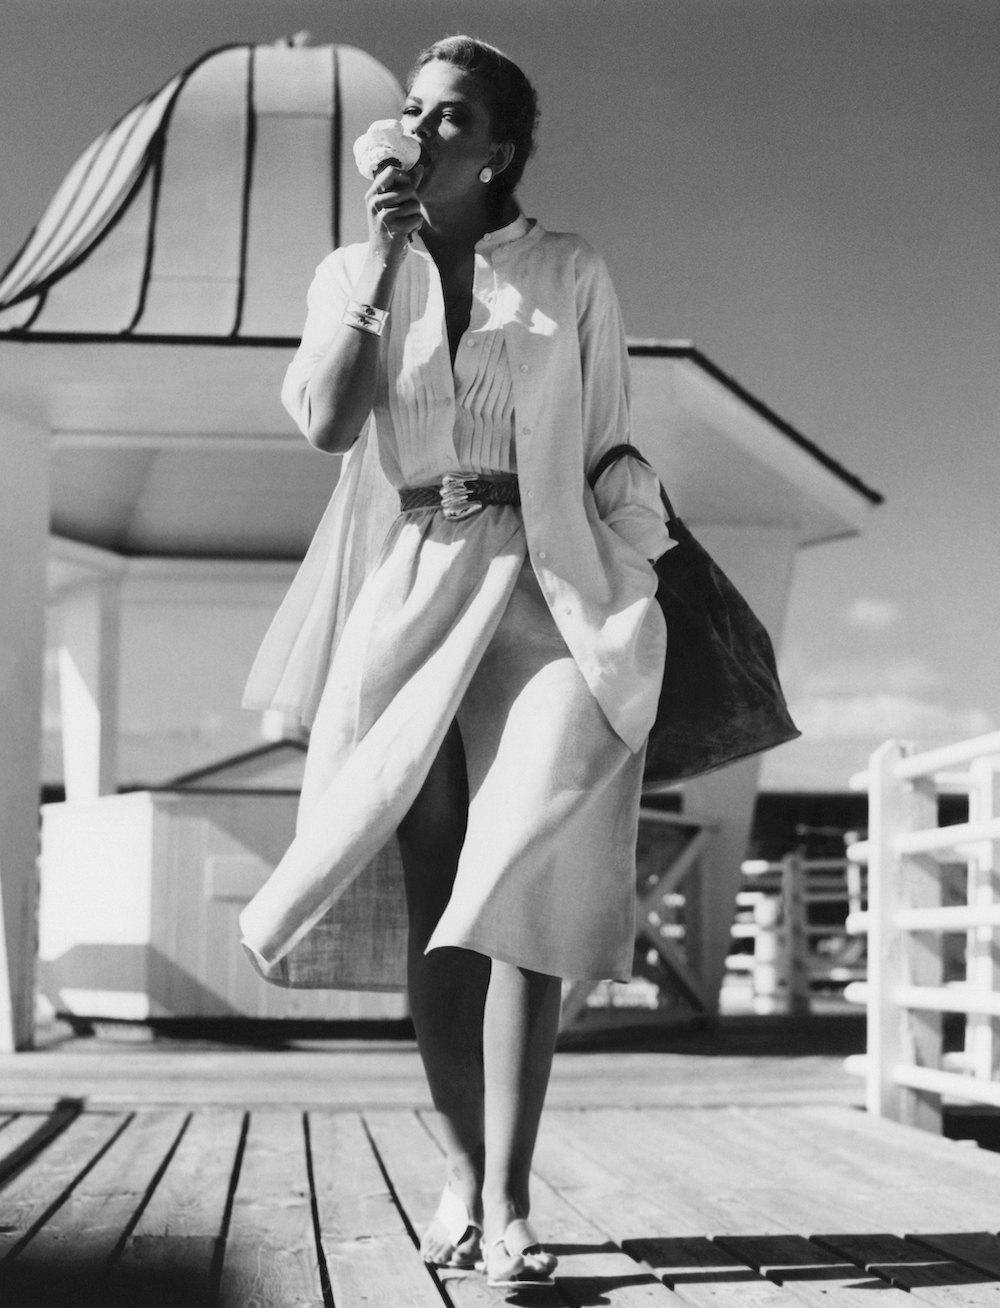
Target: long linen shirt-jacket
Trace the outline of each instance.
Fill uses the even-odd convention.
[[[523,217],[501,233],[484,238],[476,247],[475,294],[488,307],[492,326],[502,329],[514,390],[516,460],[528,554],[556,626],[613,729],[634,752],[641,748],[655,717],[667,638],[662,615],[655,601],[656,577],[649,561],[671,545],[656,498],[655,479],[603,477],[592,493],[587,477],[607,448],[630,440],[628,357],[619,304],[603,260],[577,235],[550,232]],[[311,720],[326,671],[347,552],[345,518],[351,511],[365,454],[357,446],[349,453],[329,511],[256,660],[243,701],[250,707],[276,707]],[[394,320],[405,305],[409,311],[405,349],[394,372],[383,338],[382,363],[372,422],[384,475],[398,489],[402,480],[388,440],[378,440],[379,414],[406,400],[406,372],[445,338],[443,298],[435,265],[417,237],[398,275],[391,308]],[[308,381],[338,327],[367,250],[359,244],[337,250],[320,264],[309,295],[309,315],[301,346],[286,375],[282,398],[303,431],[308,430]],[[643,493],[621,500],[622,488],[639,485]],[[454,421],[445,396],[440,420]]]

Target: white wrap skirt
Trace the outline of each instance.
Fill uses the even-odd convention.
[[[404,952],[392,942],[405,913],[398,859],[389,857],[396,828],[419,792],[449,727],[457,718],[467,761],[470,802],[466,835],[451,897],[427,948],[460,947],[533,970],[572,979],[629,979],[634,941],[635,847],[644,753],[633,753],[613,731],[558,633],[529,561],[519,508],[491,505],[471,518],[452,522],[430,508],[399,515],[343,626],[312,730],[295,839],[277,869],[240,916],[245,945],[261,972],[270,976],[293,947],[307,947],[310,937],[368,960],[352,974],[349,966],[331,984],[385,989],[405,986]],[[383,932],[381,946],[358,948],[357,930]]]

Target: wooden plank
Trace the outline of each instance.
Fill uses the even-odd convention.
[[[78,1116],[80,1110],[75,1106],[59,1108],[48,1114],[23,1113],[5,1120],[0,1135],[0,1181],[16,1171],[45,1146]]]
[[[833,1253],[813,1241],[796,1234],[783,1234],[764,1236],[717,1236],[717,1243],[779,1285],[786,1285],[798,1298],[815,1305],[829,1305],[833,1296],[841,1292],[878,1289],[881,1293],[879,1303],[903,1304],[902,1291],[887,1288],[885,1281],[876,1276],[866,1276],[862,1269],[848,1259]]]
[[[623,1246],[630,1255],[645,1265],[685,1302],[700,1308],[710,1305],[726,1308],[730,1305],[752,1308],[791,1308],[797,1301],[719,1245],[702,1236],[652,1237],[624,1241]]]
[[[199,1308],[214,1302],[213,1268],[220,1241],[229,1194],[245,1122],[245,1114],[233,1112],[205,1112],[194,1116],[112,1270],[108,1287],[108,1304],[141,1305],[145,1308],[162,1308],[175,1304],[180,1308]]]
[[[960,1262],[1000,1280],[1000,1239],[992,1233],[977,1231],[929,1234],[907,1237],[912,1243],[943,1254],[955,1261]]]
[[[1000,1304],[1000,1289],[994,1278],[893,1235],[864,1235],[839,1234],[814,1236],[816,1242],[928,1303],[947,1308],[953,1308],[960,1286],[962,1308],[991,1305],[995,1308]]]
[[[27,1286],[46,1304],[105,1302],[105,1283],[108,1261],[143,1202],[159,1170],[185,1124],[185,1115],[174,1110],[137,1114],[75,1186],[70,1194],[19,1252],[11,1266],[14,1283],[23,1295]]]
[[[265,1308],[312,1308],[325,1302],[313,1222],[303,1120],[300,1114],[260,1112],[251,1117],[231,1214],[222,1267],[220,1294],[223,1302]]]
[[[73,1186],[109,1145],[117,1133],[125,1128],[129,1119],[123,1114],[86,1114],[78,1118],[23,1170],[6,1185],[2,1192],[3,1224],[0,1228],[0,1259],[7,1257],[66,1196]]]
[[[310,1114],[309,1129],[319,1227],[335,1304],[384,1304],[399,1308],[440,1308],[441,1297],[414,1244],[376,1158],[359,1114]]]

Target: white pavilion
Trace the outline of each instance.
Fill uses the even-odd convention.
[[[274,991],[252,975],[235,950],[235,917],[280,852],[293,822],[294,794],[218,793],[211,788],[119,795],[116,764],[121,615],[146,602],[276,607],[335,483],[340,461],[310,450],[274,399],[301,326],[304,289],[316,264],[333,245],[363,238],[362,182],[350,160],[350,143],[373,119],[397,114],[401,90],[389,72],[361,50],[294,39],[273,45],[235,45],[211,51],[124,115],[84,152],[0,280],[0,435],[5,473],[0,482],[0,713],[0,1048],[25,1048],[32,1039],[38,953],[38,793],[45,608],[58,610],[60,692],[66,803],[47,808],[42,850],[42,973],[55,1006],[88,1016],[334,1015],[396,1012],[385,997]],[[856,534],[880,497],[687,344],[632,343],[636,435],[688,520],[779,640],[798,549]],[[686,874],[699,940],[690,942],[689,979],[711,1011],[721,980],[733,905],[760,766],[751,759],[684,787],[683,810],[702,815],[711,838]]]

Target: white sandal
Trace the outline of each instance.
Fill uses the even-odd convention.
[[[463,1200],[449,1188],[445,1188],[430,1226],[424,1236],[424,1241],[435,1223],[439,1225],[452,1249],[451,1255],[444,1259],[430,1257],[424,1253],[422,1241],[421,1254],[425,1262],[433,1266],[470,1270],[476,1267],[481,1257],[481,1245],[482,1231],[480,1225],[473,1220]],[[472,1240],[471,1247],[467,1250],[459,1251],[459,1246]]]
[[[507,1226],[503,1236],[491,1242],[486,1250],[483,1265],[489,1287],[497,1288],[522,1288],[527,1285],[550,1282],[558,1261],[554,1255],[543,1250],[530,1224],[525,1219],[516,1219]],[[502,1249],[502,1255],[496,1252]]]

